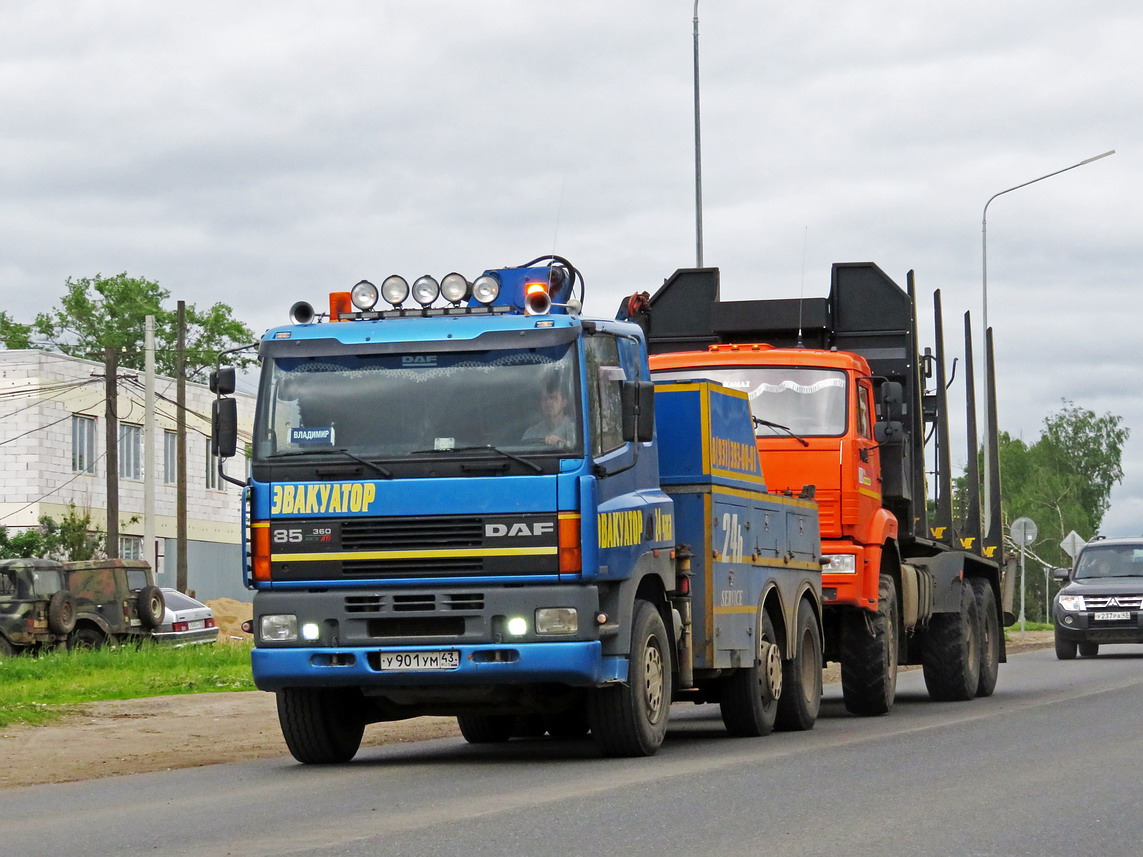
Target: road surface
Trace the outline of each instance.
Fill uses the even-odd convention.
[[[285,758],[4,791],[0,796],[0,841],[5,855],[171,855],[451,857],[573,855],[846,855],[1136,855],[1143,840],[1143,813],[1139,813],[1143,732],[1143,650],[1111,645],[1099,658],[1060,662],[1049,649],[1011,656],[993,698],[963,703],[930,703],[919,670],[901,674],[895,711],[887,717],[861,719],[845,714],[838,685],[827,685],[822,715],[813,731],[749,739],[727,738],[715,707],[676,706],[668,739],[655,758],[630,760],[600,759],[586,741],[518,740],[505,745],[470,746],[455,737],[368,750],[346,767],[305,767]]]

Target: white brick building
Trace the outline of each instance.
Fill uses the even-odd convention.
[[[90,515],[95,526],[106,531],[106,442],[104,364],[40,350],[0,350],[0,525],[14,531],[36,526],[41,516],[63,517],[70,503]],[[150,469],[155,488],[155,546],[149,552],[143,544],[144,481],[148,476],[144,453],[145,394],[143,373],[120,368],[118,383],[120,555],[156,560],[160,585],[175,586],[176,506],[176,384],[172,377],[155,376],[155,459]],[[210,453],[210,415],[213,396],[205,385],[187,383],[187,433],[188,585],[201,598],[228,597],[249,598],[241,583],[239,506],[241,489],[220,479]],[[253,414],[253,396],[238,393],[240,436],[249,437]],[[245,479],[243,456],[227,462],[228,475]]]

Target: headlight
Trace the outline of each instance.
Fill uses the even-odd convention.
[[[473,283],[472,292],[473,297],[481,304],[490,304],[498,298],[500,290],[500,284],[499,279],[492,275],[486,274],[480,277]]]
[[[441,293],[448,302],[455,304],[459,303],[469,296],[469,284],[464,276],[455,272],[447,275],[442,279],[440,287]]]
[[[298,628],[296,615],[291,614],[272,614],[260,616],[260,631],[259,638],[266,641],[285,642],[292,642],[298,640]]]
[[[1061,608],[1066,611],[1081,611],[1085,609],[1085,603],[1083,595],[1061,595],[1058,602]]]
[[[409,287],[407,281],[402,277],[398,275],[391,275],[383,281],[381,288],[381,294],[387,302],[394,306],[399,306],[408,297],[409,291]]]
[[[440,286],[433,276],[425,275],[415,281],[412,288],[412,295],[415,301],[425,308],[436,300],[440,292]]]
[[[537,634],[550,635],[567,635],[576,633],[578,629],[578,619],[577,610],[573,608],[555,608],[540,608],[535,611],[535,628]]]
[[[837,554],[828,556],[828,563],[822,567],[823,573],[854,573],[856,570],[856,557],[852,554]]]
[[[354,306],[359,310],[365,311],[372,310],[376,304],[379,296],[378,290],[376,286],[367,280],[362,280],[355,285],[351,292],[351,300]]]

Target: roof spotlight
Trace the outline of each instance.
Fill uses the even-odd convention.
[[[441,293],[446,300],[453,304],[458,304],[469,296],[469,283],[463,275],[454,272],[447,275],[442,279],[440,287]]]
[[[381,294],[387,302],[396,307],[400,306],[409,295],[409,287],[407,281],[402,277],[398,275],[390,275],[383,282],[381,288]]]
[[[423,307],[426,307],[432,304],[440,294],[440,286],[435,278],[429,275],[425,275],[418,278],[414,283],[412,289],[412,295],[415,301]]]
[[[372,310],[378,301],[379,295],[377,287],[367,280],[362,280],[355,285],[351,292],[351,299],[353,304],[358,310],[367,311]]]
[[[500,284],[499,280],[495,275],[489,274],[485,274],[475,280],[472,287],[472,295],[475,300],[482,304],[490,304],[498,298],[500,291]]]

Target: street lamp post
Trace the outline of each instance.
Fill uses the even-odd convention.
[[[1070,166],[1033,179],[1001,191],[991,196],[984,206],[982,217],[982,285],[983,331],[986,339],[989,327],[988,320],[987,263],[987,213],[989,205],[998,197],[1027,186],[1091,163],[1115,154],[1115,150],[1110,150],[1101,154],[1088,158]],[[989,450],[990,438],[986,431],[984,437],[984,468],[983,472],[984,490],[984,525],[983,532],[987,534],[992,532],[990,479],[991,471]],[[988,374],[986,371],[983,385],[986,407],[990,396]]]
[[[701,167],[700,123],[699,83],[699,33],[698,4],[699,0],[695,0],[693,22],[694,85],[695,148],[695,166],[696,246],[696,267],[703,268],[702,198]]]

